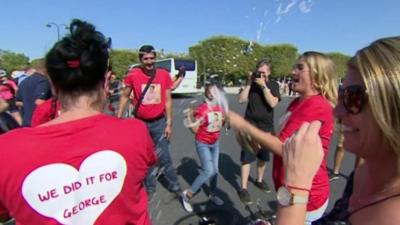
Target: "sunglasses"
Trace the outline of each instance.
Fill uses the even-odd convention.
[[[303,71],[305,67],[305,65],[300,63],[296,63],[298,64],[295,64],[291,67],[295,70],[296,69],[300,71]]]
[[[339,88],[338,94],[338,98],[339,102],[342,102],[344,107],[347,112],[354,115],[360,113],[366,102],[367,92],[366,88],[360,85],[350,85],[352,86],[348,86],[345,88]]]

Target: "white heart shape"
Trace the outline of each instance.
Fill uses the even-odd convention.
[[[61,163],[50,164],[37,168],[28,175],[23,182],[22,191],[23,196],[30,206],[39,213],[45,216],[56,219],[59,223],[63,224],[86,225],[93,224],[100,215],[121,191],[125,179],[127,167],[125,159],[117,152],[110,150],[102,150],[87,157],[82,163],[78,172],[74,167],[67,164]]]

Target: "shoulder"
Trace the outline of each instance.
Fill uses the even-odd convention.
[[[170,74],[169,74],[168,70],[164,69],[166,68],[160,67],[158,67],[156,68],[157,72],[156,72],[158,76],[161,76],[165,78],[170,78]]]
[[[162,67],[156,67],[157,70],[163,73],[168,73],[169,75],[169,72],[166,68]]]
[[[140,74],[143,74],[142,69],[139,67],[133,67],[133,68],[129,70],[126,76],[128,76],[126,77],[136,75]]]
[[[208,106],[206,102],[204,102],[200,104],[197,108],[197,110],[196,108],[197,113],[204,113],[208,108]]]

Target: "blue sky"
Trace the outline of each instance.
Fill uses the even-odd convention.
[[[54,22],[58,24],[68,24],[72,18],[78,18],[86,20],[96,25],[98,29],[106,35],[113,38],[113,49],[136,49],[145,44],[152,44],[158,49],[162,49],[166,52],[187,52],[189,47],[204,39],[217,35],[224,35],[235,36],[248,41],[252,40],[262,44],[270,44],[289,43],[297,46],[300,52],[311,50],[326,52],[340,52],[351,55],[358,49],[380,37],[400,35],[400,0],[212,0],[173,0],[169,1],[161,0],[145,0],[141,1],[127,0],[57,0],[0,0],[0,49],[23,53],[32,59],[42,57],[51,47],[57,39],[56,27],[48,28],[44,25],[50,22]],[[65,34],[65,30],[61,30],[61,34]]]

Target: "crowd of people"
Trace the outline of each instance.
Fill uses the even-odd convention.
[[[178,87],[185,76],[185,68],[180,68],[178,74],[172,78],[167,70],[155,66],[157,52],[152,45],[143,45],[139,50],[140,65],[129,70],[121,84],[110,68],[110,41],[90,23],[75,19],[69,25],[70,33],[56,43],[36,68],[27,68],[17,81],[13,81],[4,70],[0,70],[0,125],[4,134],[0,135],[2,146],[0,158],[3,167],[0,173],[0,223],[13,218],[20,224],[151,224],[148,208],[148,203],[157,191],[156,169],[162,167],[169,191],[177,195],[186,211],[193,212],[191,202],[202,185],[209,181],[209,200],[219,207],[225,203],[216,193],[219,168],[219,144],[221,128],[226,124],[234,128],[238,142],[241,146],[241,178],[238,193],[240,200],[247,204],[251,204],[251,196],[247,189],[251,163],[257,160],[257,175],[254,185],[264,192],[270,192],[271,188],[264,180],[265,166],[272,152],[273,159],[272,175],[279,205],[276,225],[315,224],[400,224],[397,210],[400,204],[400,136],[400,93],[400,37],[383,38],[360,50],[349,60],[347,73],[339,90],[333,61],[323,53],[308,51],[299,56],[292,69],[291,90],[297,94],[275,128],[273,121],[274,109],[281,99],[280,84],[270,79],[271,65],[269,59],[260,59],[239,96],[239,103],[248,102],[244,117],[232,111],[227,112],[217,101],[216,85],[210,82],[205,86],[203,103],[186,111],[189,130],[195,134],[194,141],[202,169],[189,188],[183,189],[170,156],[169,141],[172,136],[173,114],[171,91]],[[329,201],[329,181],[339,173],[340,160],[329,177],[327,166],[327,158],[336,120],[340,122],[343,139],[338,146],[338,155],[345,149],[363,159],[356,168],[348,181],[342,198],[336,202],[332,212],[326,212]],[[129,101],[133,105],[132,118],[124,118]],[[14,124],[4,123],[6,119]]]

